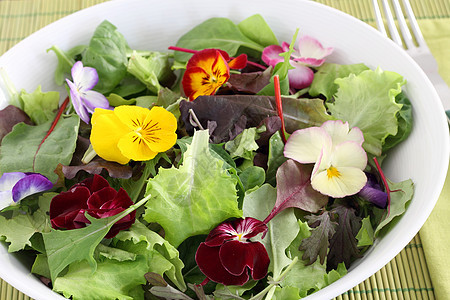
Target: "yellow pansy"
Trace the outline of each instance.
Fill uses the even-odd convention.
[[[90,139],[93,148],[96,153],[105,160],[117,162],[121,164],[127,164],[130,160],[141,161],[149,160],[155,157],[157,153],[166,151],[174,145],[177,139],[176,131],[177,127],[177,121],[174,115],[161,107],[154,107],[150,109],[134,106],[123,105],[111,110],[96,108],[91,120],[92,127]]]

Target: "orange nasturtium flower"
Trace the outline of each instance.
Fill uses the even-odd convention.
[[[224,51],[217,49],[205,49],[195,53],[188,62],[186,68],[182,81],[183,90],[190,101],[192,101],[202,95],[213,95],[221,86],[227,82],[230,76],[229,68],[238,69],[244,68],[247,63],[247,55],[241,55],[230,61],[229,55]]]
[[[96,153],[105,160],[117,162],[121,164],[127,164],[130,160],[141,161],[145,161],[154,158],[160,152],[166,151],[174,145],[177,139],[176,131],[177,127],[177,121],[174,115],[161,107],[154,107],[150,109],[134,106],[123,105],[115,108],[113,111],[99,108],[95,109],[91,121],[92,127],[90,139],[93,148]]]

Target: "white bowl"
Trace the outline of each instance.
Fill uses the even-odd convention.
[[[347,275],[336,282],[305,299],[330,299],[352,288],[373,274],[397,255],[416,234],[431,212],[443,186],[449,159],[449,134],[441,103],[436,92],[424,73],[404,51],[366,24],[339,11],[311,1],[293,0],[268,1],[256,0],[226,0],[219,3],[207,0],[150,0],[116,0],[85,9],[62,19],[40,30],[19,43],[0,58],[0,67],[4,67],[17,88],[32,91],[41,83],[44,91],[62,90],[53,83],[53,74],[57,60],[53,53],[47,53],[46,49],[55,44],[66,51],[77,44],[87,44],[96,26],[105,19],[115,24],[133,49],[166,50],[168,46],[175,44],[179,37],[192,27],[211,17],[227,17],[237,22],[259,12],[266,20],[280,41],[290,41],[296,27],[300,28],[300,35],[309,34],[320,40],[324,45],[335,49],[329,60],[345,64],[362,62],[373,68],[379,66],[383,69],[398,72],[408,81],[405,90],[413,105],[414,124],[411,136],[393,152],[384,166],[387,176],[394,181],[401,181],[410,178],[416,183],[414,198],[400,222],[385,236],[377,241],[365,256],[352,265]],[[36,299],[63,299],[42,284],[16,256],[8,253],[4,245],[0,245],[0,277],[24,293]]]

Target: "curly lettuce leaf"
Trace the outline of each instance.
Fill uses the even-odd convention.
[[[178,169],[174,167],[167,169],[160,168],[158,175],[150,179],[147,185],[146,195],[152,195],[145,208],[144,219],[148,222],[157,222],[164,228],[166,240],[177,248],[187,237],[202,234],[206,234],[221,222],[232,217],[242,217],[242,212],[238,207],[236,188],[236,179],[223,169],[223,160],[212,157],[209,147],[209,136],[208,131],[197,131],[183,156],[183,163]]]
[[[364,71],[369,69],[366,65],[362,64],[357,64],[345,65],[330,63],[326,63],[319,67],[317,71],[314,75],[313,81],[310,87],[309,94],[314,97],[321,95],[325,96],[326,100],[330,100],[337,91],[339,86],[334,82],[338,78],[344,78],[352,74],[357,75]]]
[[[22,89],[20,96],[24,104],[23,109],[24,111],[36,125],[39,125],[54,120],[59,103],[59,99],[60,97],[59,92],[52,91],[48,92],[42,92],[40,84],[33,93],[28,93]]]
[[[386,139],[382,149],[383,153],[399,144],[401,142],[405,140],[409,135],[412,129],[413,124],[412,113],[412,106],[409,100],[403,92],[396,96],[396,103],[402,104],[402,108],[398,113],[398,133],[394,136],[389,135]]]
[[[398,121],[397,114],[400,110],[402,105],[396,102],[395,98],[401,91],[401,87],[405,82],[402,76],[394,72],[383,71],[379,68],[374,71],[370,70],[364,71],[358,75],[351,75],[345,78],[338,78],[335,82],[339,87],[335,97],[335,103],[328,103],[328,107],[331,114],[334,118],[348,121],[351,127],[359,127],[363,132],[365,141],[363,146],[366,151],[376,156],[380,156],[382,152],[382,147],[386,138],[390,135],[395,136],[398,131]]]
[[[65,297],[73,299],[100,299],[104,300],[111,299],[129,300],[138,299],[144,299],[144,292],[141,285],[146,283],[144,275],[147,272],[148,264],[145,256],[138,256],[135,260],[121,261],[105,259],[104,261],[98,262],[96,271],[93,274],[90,264],[85,261],[74,263],[70,265],[67,273],[63,276],[56,278],[53,289],[58,292],[62,293]],[[140,293],[137,293],[136,289],[140,289]]]
[[[137,254],[146,256],[149,264],[148,272],[153,272],[163,276],[164,274],[182,291],[186,290],[186,286],[183,278],[182,271],[184,264],[180,258],[178,250],[157,233],[148,229],[145,225],[138,221],[136,221],[129,230],[120,232],[115,238],[115,240],[126,242],[130,242],[134,245],[144,243],[144,247],[135,247],[131,246],[127,243],[121,243],[120,247]]]

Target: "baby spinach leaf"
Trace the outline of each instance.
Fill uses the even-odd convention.
[[[263,168],[256,166],[250,166],[242,171],[239,175],[239,179],[240,178],[245,191],[247,191],[251,190],[256,187],[259,187],[264,184],[265,180],[265,172]]]
[[[85,261],[77,262],[70,265],[68,271],[64,276],[56,278],[54,282],[54,290],[61,293],[67,298],[78,299],[125,299],[129,300],[134,299],[144,299],[144,292],[141,286],[146,282],[144,275],[147,269],[147,262],[145,256],[138,256],[136,260],[130,261],[105,260],[97,263],[97,270],[93,273],[89,264]],[[135,296],[136,288],[140,288],[140,296]],[[134,294],[133,298],[130,294]]]
[[[284,155],[283,150],[284,152],[284,144],[282,140],[280,132],[275,132],[269,140],[269,147],[267,167],[266,176],[266,182],[274,186],[276,185],[276,173],[278,169],[287,159]]]
[[[396,102],[395,98],[401,91],[401,87],[405,82],[402,76],[394,72],[384,71],[378,68],[374,71],[370,70],[364,71],[358,75],[351,75],[345,78],[339,78],[334,82],[340,87],[335,95],[335,102],[328,104],[329,111],[334,118],[348,121],[351,127],[358,127],[363,132],[365,140],[363,146],[367,152],[376,156],[380,156],[386,137],[390,135],[395,136],[398,131],[398,121],[397,114],[401,109],[402,105]]]
[[[0,148],[0,173],[13,172],[38,172],[50,179],[52,182],[56,182],[58,175],[53,172],[60,163],[66,165],[70,163],[75,150],[78,134],[79,118],[76,114],[70,116],[61,118],[52,132],[42,145],[36,156],[35,155],[39,145],[49,129],[52,121],[36,126],[30,126],[23,123],[16,125],[13,130],[3,139]],[[33,167],[33,161],[35,156],[34,168]]]
[[[166,240],[176,247],[188,237],[201,234],[206,234],[221,222],[232,217],[241,217],[242,213],[238,208],[236,189],[236,181],[223,167],[223,161],[212,156],[209,150],[209,135],[207,131],[196,131],[192,141],[184,154],[183,163],[178,169],[174,167],[167,169],[160,168],[158,175],[148,181],[147,194],[151,194],[151,198],[147,204],[144,219],[148,222],[157,222],[164,228]]]
[[[361,228],[356,236],[358,242],[357,246],[359,247],[363,247],[372,245],[374,240],[374,230],[371,224],[370,220],[370,216],[368,216],[362,220],[362,223]]]
[[[261,45],[265,47],[272,45],[278,45],[278,41],[275,35],[272,30],[260,14],[255,14],[245,19],[238,24],[238,27],[243,34],[252,40]]]
[[[49,121],[53,121],[56,115],[56,111],[58,110],[59,102],[60,97],[59,92],[52,91],[48,92],[42,92],[40,84],[33,93],[28,93],[22,89],[20,96],[23,103],[23,109],[24,111],[36,125],[40,125]]]
[[[255,42],[243,34],[235,24],[229,18],[211,18],[196,26],[181,37],[176,44],[175,46],[194,50],[202,50],[208,48],[216,48],[226,51],[231,56],[235,56],[239,48],[242,46],[262,52],[264,46]],[[175,53],[175,60],[182,62],[188,61],[191,55],[188,53],[177,51]]]
[[[127,50],[129,47],[125,39],[121,33],[117,31],[115,26],[109,22],[105,20],[95,30],[88,47],[84,53],[82,59],[83,65],[96,68],[99,78],[98,83],[94,89],[104,94],[105,94],[111,91],[120,83],[127,73]]]

